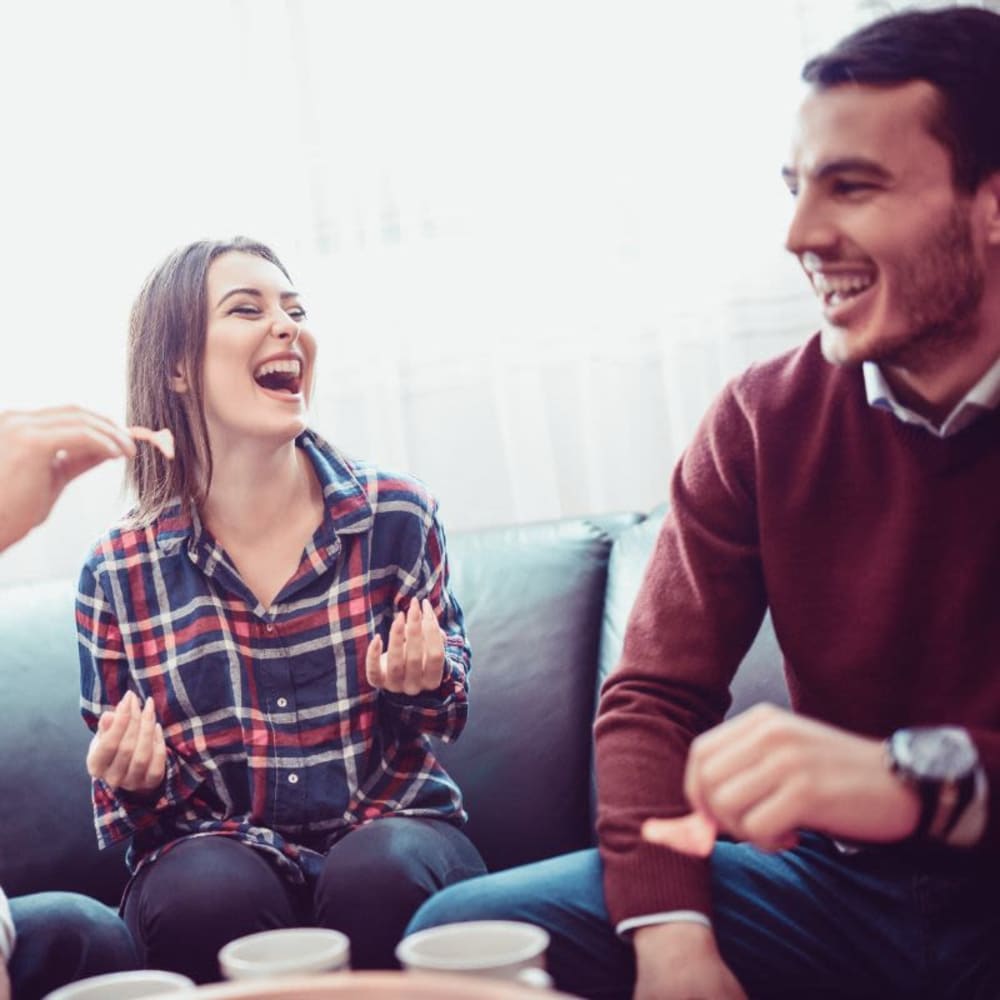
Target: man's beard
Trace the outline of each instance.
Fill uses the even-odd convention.
[[[966,348],[977,334],[978,310],[983,297],[985,282],[984,270],[975,253],[970,224],[959,203],[931,241],[902,261],[895,271],[894,282],[901,291],[900,311],[906,318],[906,334],[884,344],[871,360],[917,373],[937,370]]]

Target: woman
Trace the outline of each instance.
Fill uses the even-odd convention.
[[[414,909],[434,890],[485,870],[479,855],[460,829],[465,818],[459,791],[431,753],[427,736],[455,739],[466,723],[469,656],[460,609],[449,591],[444,539],[433,500],[418,483],[347,459],[306,426],[316,347],[300,297],[275,253],[259,243],[238,240],[195,243],[174,253],[151,275],[133,307],[130,330],[128,423],[173,430],[175,460],[141,446],[129,471],[138,507],[104,537],[82,571],[78,601],[84,719],[95,733],[88,756],[98,835],[102,847],[131,837],[123,913],[149,965],[183,972],[200,982],[218,979],[217,951],[227,940],[260,930],[309,922],[348,933],[354,968],[391,967],[394,947]]]

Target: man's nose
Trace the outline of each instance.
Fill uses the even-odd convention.
[[[786,234],[785,247],[793,254],[800,257],[804,254],[810,252],[826,255],[836,246],[840,235],[828,211],[807,194],[801,194],[796,201],[795,209]]]

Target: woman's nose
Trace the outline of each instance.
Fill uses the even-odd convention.
[[[279,340],[294,344],[298,338],[300,333],[300,328],[298,323],[290,317],[286,316],[277,320],[272,327],[271,332],[272,336]]]

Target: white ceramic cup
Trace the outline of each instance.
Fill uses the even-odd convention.
[[[191,979],[176,973],[156,970],[139,970],[107,974],[76,981],[60,988],[47,995],[45,1000],[132,1000],[191,990],[196,986]]]
[[[549,943],[549,935],[544,929],[525,922],[497,920],[493,921],[471,921],[437,926],[409,935],[396,947],[396,957],[407,972],[459,973],[517,981],[524,984],[546,987],[552,986],[552,980],[545,971],[545,953]]]
[[[228,943],[217,954],[222,975],[231,980],[257,979],[286,975],[330,972],[348,969],[350,961],[350,942],[347,936],[337,930],[302,927],[265,931],[245,936]]]

